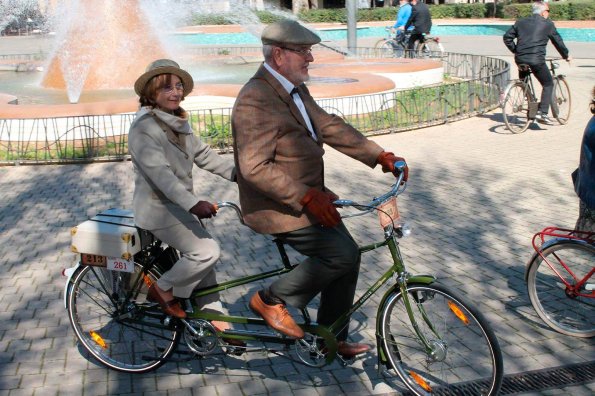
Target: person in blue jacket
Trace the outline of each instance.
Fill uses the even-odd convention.
[[[592,93],[593,97],[590,106],[590,110],[593,115],[590,120],[585,129],[581,145],[579,166],[572,175],[576,193],[580,199],[579,208],[579,216],[575,228],[577,230],[595,232],[595,161],[593,157],[595,156],[595,87]]]
[[[411,15],[412,7],[408,0],[399,0],[399,7],[395,24],[393,26],[394,29],[399,30],[405,30],[403,29],[399,29],[400,27],[404,27],[408,20]],[[409,29],[410,30],[414,29],[412,25]]]

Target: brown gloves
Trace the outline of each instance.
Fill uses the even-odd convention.
[[[216,215],[217,211],[217,206],[210,203],[206,201],[200,201],[194,205],[189,211],[200,219],[209,218]]]
[[[397,177],[399,173],[395,169],[394,164],[398,161],[405,161],[404,158],[395,156],[393,152],[388,152],[382,151],[377,158],[377,163],[381,165],[384,173],[392,172]],[[404,172],[403,181],[407,181],[408,177],[408,167],[406,166],[403,171]]]
[[[341,220],[340,215],[332,202],[338,199],[337,195],[330,193],[321,191],[314,188],[310,188],[300,202],[305,208],[309,212],[317,218],[324,227],[332,228],[339,224]]]

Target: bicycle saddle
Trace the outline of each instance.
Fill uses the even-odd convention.
[[[519,64],[518,66],[518,70],[524,72],[531,72],[531,69],[529,65],[525,64]]]

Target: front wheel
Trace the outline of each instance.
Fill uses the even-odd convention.
[[[571,108],[571,99],[570,90],[568,84],[565,79],[558,77],[554,79],[554,85],[552,93],[551,106],[552,110],[552,114],[561,125],[566,124],[569,120]]]
[[[407,307],[401,291],[397,289],[388,297],[381,312],[380,327],[381,345],[389,364],[408,388],[418,395],[450,394],[487,395],[496,395],[500,388],[503,375],[502,354],[496,338],[483,316],[466,302],[442,286],[436,284],[428,285],[409,284],[407,288],[407,295],[415,325],[410,321]],[[426,345],[421,341],[425,339]]]
[[[535,255],[527,268],[527,288],[532,305],[542,320],[554,330],[567,335],[586,338],[595,336],[595,291],[595,274],[593,273],[595,260],[595,246],[585,243],[567,240],[563,240],[549,246],[542,250],[543,259],[540,255]]]
[[[530,123],[529,114],[529,101],[525,84],[520,81],[508,86],[505,92],[502,107],[503,118],[507,128],[513,133],[521,133],[527,129]]]
[[[383,39],[378,41],[375,45],[375,49],[377,50],[378,56],[383,57],[403,57],[405,53],[405,49],[402,44],[393,39]]]
[[[104,267],[81,266],[72,277],[72,284],[67,301],[68,314],[77,338],[88,352],[103,364],[115,370],[131,373],[141,373],[153,370],[164,364],[175,349],[181,334],[156,304],[147,301],[147,292],[149,287],[159,276],[157,272],[143,270],[141,264],[135,263],[133,273],[111,271]]]

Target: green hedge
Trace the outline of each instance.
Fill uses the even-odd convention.
[[[468,4],[428,5],[433,19],[478,18],[488,18],[494,16],[494,3],[474,3]],[[550,3],[551,16],[552,20],[595,20],[595,1],[584,2],[580,1],[576,2],[569,1],[562,3]],[[335,9],[320,9],[303,11],[298,16],[302,21],[310,23],[347,23],[346,9],[333,8]],[[390,21],[396,19],[397,7],[381,7],[370,9],[358,9],[357,16],[357,22],[378,21]],[[496,7],[496,17],[507,19],[516,19],[531,15],[531,4],[505,4],[501,0]],[[190,24],[201,25],[218,25],[234,23],[223,14],[210,13],[212,14],[193,14]],[[268,11],[256,11],[255,13],[262,23],[268,24],[283,17]]]
[[[550,16],[554,21],[559,20],[595,20],[595,1],[590,2],[580,2],[550,3]],[[502,18],[509,19],[516,19],[531,15],[531,4],[510,4],[504,6],[502,12]]]

